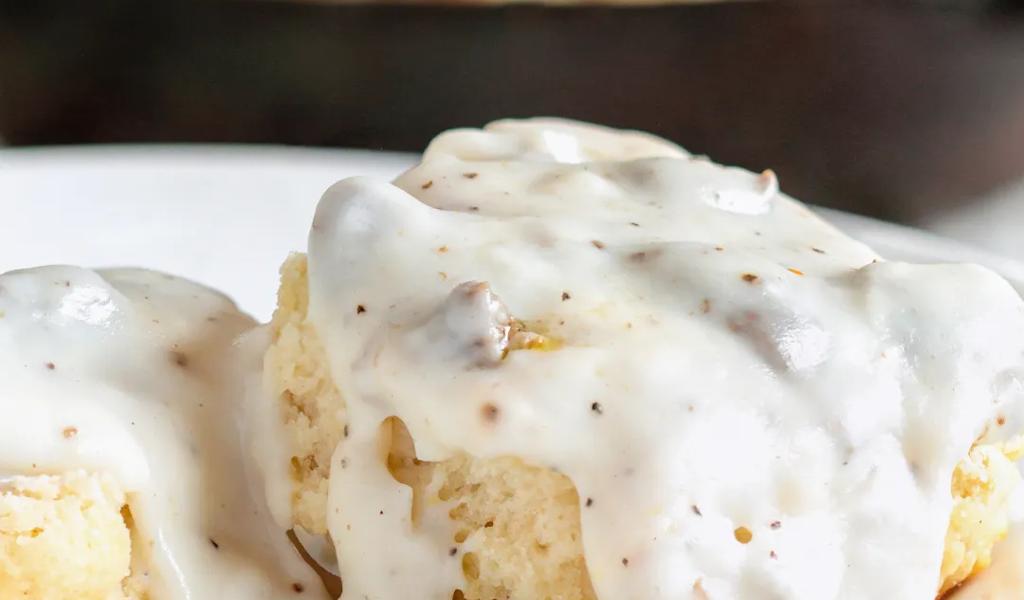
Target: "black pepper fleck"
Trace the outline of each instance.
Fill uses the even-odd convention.
[[[822,254],[826,254],[827,253],[823,250],[816,247],[811,247],[811,250],[815,252],[816,253]]]
[[[594,502],[593,499],[588,497],[586,500],[585,505],[586,507],[590,507],[592,506]]]
[[[449,551],[449,556],[454,556],[456,555],[458,551],[456,547],[452,547]]]
[[[744,273],[742,276],[742,280],[748,283],[755,283],[760,279],[757,275],[749,273]]]
[[[621,561],[623,566],[627,566],[628,568],[629,562],[628,558],[623,557]]]
[[[463,177],[469,179],[474,179],[478,177],[478,173],[474,172],[471,172],[467,173],[463,173]]]
[[[220,545],[219,544],[216,540],[211,537],[212,538],[208,538],[208,539],[210,543],[215,549],[219,549]]]
[[[769,557],[772,559],[777,559],[778,557],[777,553],[773,550],[771,550],[769,554]]]
[[[481,409],[481,413],[485,421],[492,423],[496,421],[499,415],[499,410],[497,406],[491,403],[485,403]]]
[[[428,181],[424,183],[421,185],[421,189],[428,189],[433,185],[433,181],[432,180],[428,180]]]
[[[600,250],[602,250],[606,247],[604,243],[598,240],[592,240],[591,243],[594,247]]]
[[[474,212],[479,210],[479,207],[477,206],[469,206],[469,210]]]
[[[692,504],[691,509],[695,515],[700,516],[702,516],[702,513],[700,509],[697,505],[693,505]]]
[[[599,415],[604,413],[603,412],[603,406],[598,402],[593,402],[590,407],[591,411]]]
[[[349,426],[347,423],[343,428],[343,435],[345,438],[349,437],[350,431]]]
[[[781,526],[781,521],[775,520],[770,523],[770,528],[773,529],[779,529]]]
[[[45,365],[45,367],[49,370],[54,370],[55,368],[55,364],[52,362],[47,362]]]
[[[304,589],[304,585],[298,582],[294,582],[292,585],[292,588],[295,593],[303,593]]]
[[[381,509],[379,512],[379,516],[380,515],[382,516],[384,513],[383,509],[382,511]]]
[[[174,363],[178,366],[184,368],[188,366],[189,362],[188,357],[184,353],[176,351],[172,351],[171,356]]]
[[[631,222],[629,223],[631,226],[638,227],[640,226],[639,223],[635,222]]]
[[[358,314],[362,314],[366,312],[366,309],[364,305],[360,304],[356,306],[356,313]]]
[[[561,295],[561,297],[562,301],[566,301],[570,299],[572,297],[571,296],[568,292],[564,291],[563,291]]]

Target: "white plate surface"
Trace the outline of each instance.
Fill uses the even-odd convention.
[[[303,249],[314,207],[323,191],[336,180],[355,174],[390,179],[416,161],[413,154],[259,146],[179,146],[109,146],[42,149],[0,150],[0,271],[57,263],[91,266],[144,266],[188,277],[227,292],[247,311],[262,320],[268,319],[274,304],[278,265],[288,252]],[[1024,265],[926,233],[847,214],[821,210],[833,223],[888,257],[924,262],[945,261],[977,262],[996,269],[1022,289],[1024,285]]]

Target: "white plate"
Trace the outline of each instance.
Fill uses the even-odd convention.
[[[0,150],[0,272],[43,264],[66,263],[93,266],[139,265],[185,276],[228,292],[242,308],[262,320],[269,318],[275,300],[276,268],[288,252],[303,249],[314,207],[324,189],[338,179],[354,175],[367,175],[389,179],[416,161],[415,154],[257,146],[178,146],[109,146],[44,149]],[[829,220],[889,258],[926,262],[943,261],[977,262],[996,269],[1024,290],[1024,265],[916,230],[825,209],[820,210]]]

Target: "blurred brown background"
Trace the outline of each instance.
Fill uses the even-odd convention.
[[[905,222],[917,222],[937,210],[963,205],[1024,175],[1024,2],[740,3],[646,7],[436,6],[366,6],[279,2],[0,2],[0,135],[8,145],[72,144],[106,142],[254,142],[417,150],[441,129],[511,116],[558,115],[653,131],[723,162],[777,170],[784,190],[808,201]]]

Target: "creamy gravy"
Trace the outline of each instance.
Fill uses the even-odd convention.
[[[978,266],[887,263],[779,192],[775,175],[719,166],[656,138],[557,121],[533,120],[444,133],[429,146],[422,163],[391,184],[362,178],[341,181],[324,194],[309,239],[311,313],[327,347],[332,372],[348,405],[351,435],[335,454],[331,473],[329,521],[348,598],[383,600],[402,598],[449,599],[463,576],[448,554],[451,532],[410,524],[410,491],[389,477],[379,449],[378,424],[395,414],[407,424],[423,460],[442,460],[461,450],[480,457],[514,455],[568,474],[580,493],[584,555],[600,599],[810,600],[884,598],[933,599],[951,503],[949,481],[954,466],[995,413],[1019,431],[1024,327],[1023,303],[1005,281]],[[507,350],[508,314],[558,343],[551,351]]]
[[[202,286],[164,274],[132,269],[93,271],[71,267],[45,267],[0,275],[0,437],[0,475],[56,474],[78,468],[113,474],[127,492],[136,529],[133,533],[133,570],[145,579],[152,600],[195,600],[324,598],[322,585],[298,558],[283,535],[273,527],[264,504],[247,483],[238,427],[240,413],[238,379],[232,343],[236,336],[253,325],[227,298]]]

